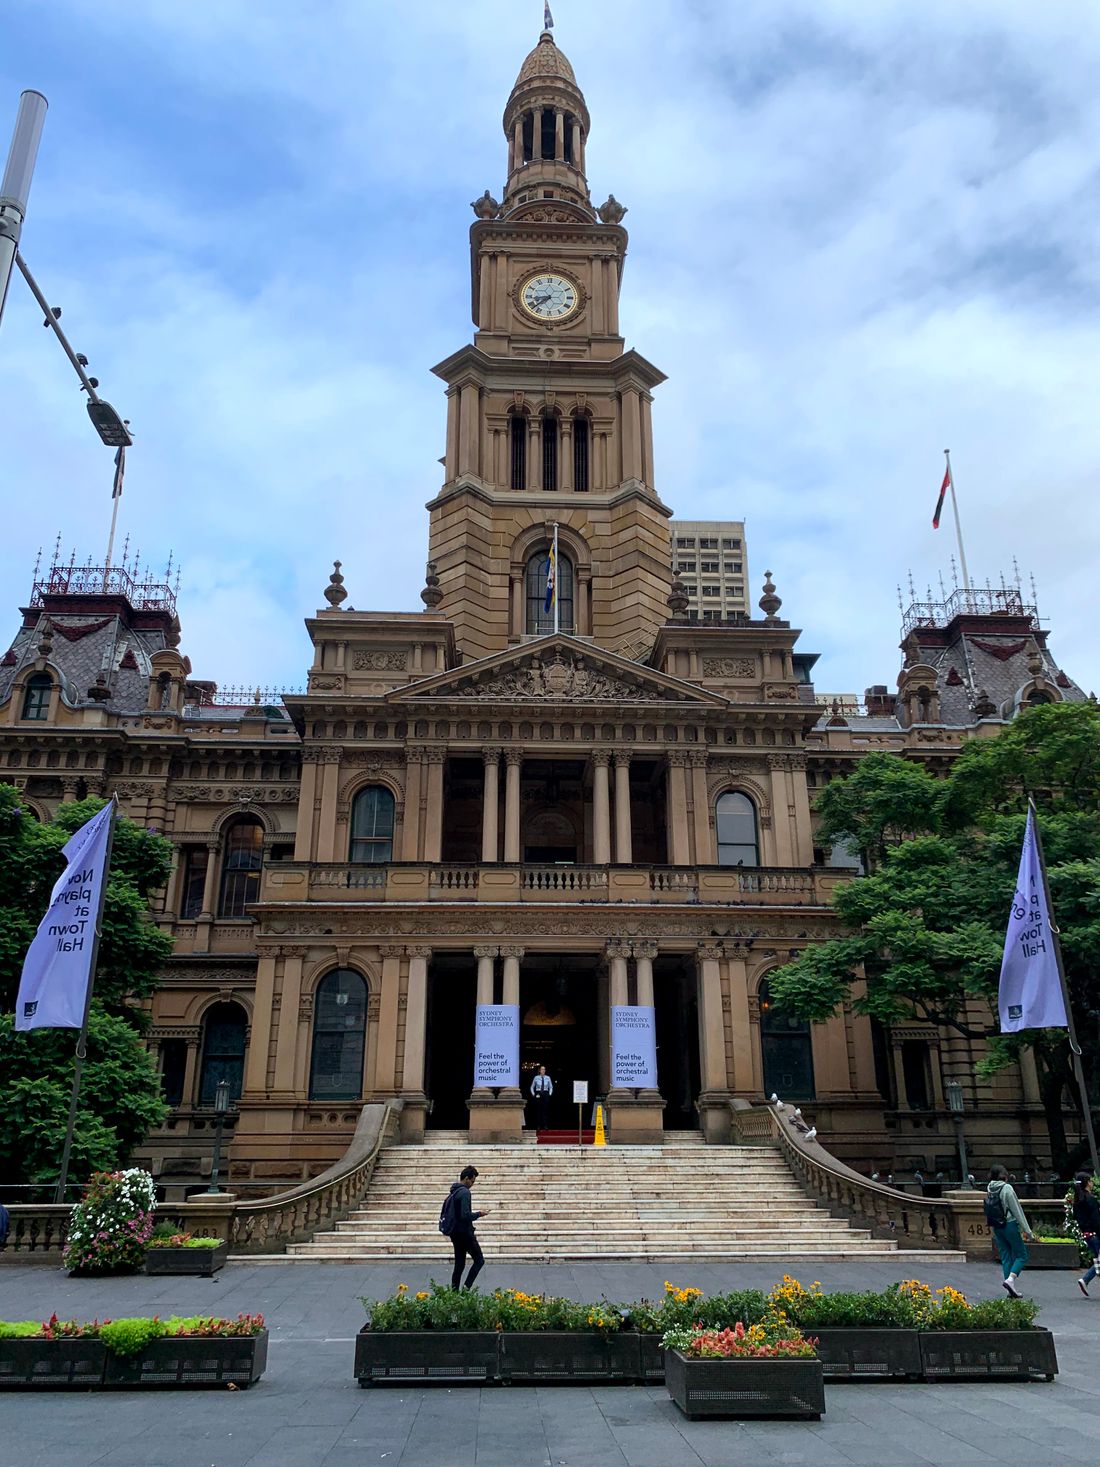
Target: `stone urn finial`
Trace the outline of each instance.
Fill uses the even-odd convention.
[[[602,205],[597,208],[597,214],[603,223],[611,225],[618,225],[628,211],[616,198],[613,194],[609,194],[608,198]]]
[[[53,644],[53,628],[49,619],[43,619],[40,636],[37,646],[37,651],[41,657],[47,658],[51,655]]]
[[[437,573],[435,562],[428,561],[426,569],[425,585],[420,594],[426,609],[433,610],[439,605],[443,598],[443,593],[440,587],[440,579]]]
[[[996,708],[985,688],[980,688],[973,709],[977,718],[985,718],[993,716],[996,712]]]
[[[87,697],[95,703],[104,703],[109,700],[111,695],[105,674],[101,671],[97,676],[93,685],[87,689]]]
[[[345,600],[348,593],[343,583],[344,579],[340,572],[341,564],[340,560],[335,560],[329,583],[324,590],[324,596],[333,610],[338,609],[341,603]]]
[[[689,598],[684,584],[678,574],[674,574],[670,591],[666,601],[672,617],[679,618],[687,614],[689,606]]]
[[[772,574],[770,570],[766,570],[762,596],[759,600],[758,605],[765,613],[766,619],[774,620],[782,604],[781,599],[776,594],[776,588],[772,580]]]
[[[483,195],[471,203],[471,207],[478,218],[483,220],[496,218],[500,212],[501,205],[493,196],[487,188]]]

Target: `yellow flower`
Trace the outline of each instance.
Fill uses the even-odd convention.
[[[416,1300],[422,1300],[426,1299],[430,1296],[427,1291],[418,1291],[415,1296]]]
[[[402,1295],[408,1292],[408,1285],[404,1283],[399,1283],[397,1287],[397,1293],[402,1294]]]

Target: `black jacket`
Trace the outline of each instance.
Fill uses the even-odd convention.
[[[452,1232],[452,1236],[459,1234],[471,1235],[475,1233],[474,1221],[482,1216],[481,1212],[472,1210],[470,1189],[466,1183],[459,1181],[451,1185],[450,1194],[453,1199],[454,1226]]]
[[[1073,1202],[1072,1209],[1075,1220],[1083,1233],[1090,1234],[1100,1234],[1100,1199],[1090,1193],[1085,1193]]]

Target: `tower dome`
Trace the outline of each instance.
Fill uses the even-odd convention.
[[[506,214],[523,198],[556,199],[590,209],[585,170],[585,147],[590,124],[588,110],[570,61],[558,47],[547,28],[522,64],[504,110],[503,125],[508,144],[508,177],[504,205]]]
[[[557,46],[550,31],[544,29],[538,42],[525,59],[517,76],[516,87],[533,78],[558,77],[576,86],[575,74],[569,60]]]

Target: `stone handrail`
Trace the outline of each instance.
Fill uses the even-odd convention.
[[[777,1145],[806,1194],[838,1216],[869,1229],[875,1237],[895,1240],[900,1246],[925,1249],[960,1249],[983,1259],[988,1257],[991,1233],[984,1219],[981,1193],[960,1192],[941,1198],[912,1197],[893,1187],[867,1178],[833,1156],[817,1140],[811,1141],[794,1124],[791,1110],[777,1111],[767,1106],[749,1107],[746,1101],[733,1101],[731,1105],[733,1139],[740,1144]],[[1061,1222],[1064,1204],[1058,1199],[1025,1200],[1025,1209],[1038,1225],[1042,1219]]]
[[[608,883],[607,867],[570,864],[548,864],[544,865],[526,865],[522,867],[521,890],[570,896],[579,893],[606,892]]]
[[[442,893],[452,892],[460,896],[476,894],[479,886],[480,867],[476,866],[455,866],[445,865],[431,871],[430,885],[433,892],[438,891]]]
[[[388,871],[384,865],[351,863],[318,865],[309,872],[310,888],[340,887],[360,889],[385,889]]]

